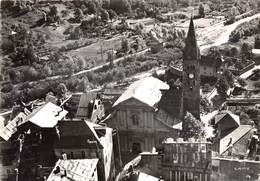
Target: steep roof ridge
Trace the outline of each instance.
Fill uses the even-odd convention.
[[[191,16],[189,28],[186,40],[185,39],[185,44],[186,44],[183,52],[183,58],[186,59],[190,60],[195,59],[199,59],[201,58],[199,46],[198,46],[197,42],[195,29],[192,16]]]

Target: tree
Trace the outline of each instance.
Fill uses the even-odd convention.
[[[107,57],[106,62],[109,62],[110,64],[110,68],[112,69],[114,65],[113,64],[114,58],[115,60],[114,54],[112,49],[111,51],[107,51]]]
[[[226,81],[227,80],[229,87],[233,87],[234,83],[234,76],[232,72],[229,70],[227,69],[226,68],[223,72],[222,76],[225,77]]]
[[[184,118],[182,125],[182,129],[180,135],[184,140],[188,140],[188,138],[196,138],[194,139],[204,138],[206,133],[205,130],[205,128],[202,122],[196,119],[191,113],[187,112]]]
[[[203,96],[201,96],[200,99],[200,112],[203,113],[208,113],[212,111],[213,107],[212,103],[207,97]]]
[[[256,89],[260,89],[260,80],[257,81],[253,83],[255,84],[253,84]]]
[[[95,3],[93,2],[92,1],[89,5],[88,12],[88,14],[95,14],[99,11],[98,10]]]
[[[128,39],[124,38],[126,39],[122,39],[121,44],[121,48],[122,52],[126,53],[127,52],[130,50],[130,47]]]
[[[60,83],[57,87],[56,90],[57,96],[59,99],[64,98],[65,95],[67,91],[67,88],[65,84],[64,83]]]
[[[50,67],[46,64],[43,68],[43,71],[44,73],[47,77],[51,75],[52,73],[52,71]]]
[[[105,9],[101,9],[100,11],[101,15],[101,19],[104,21],[108,21],[109,19],[109,14]]]
[[[218,81],[216,85],[216,88],[219,95],[224,98],[227,96],[227,92],[229,88],[229,84],[225,77],[223,76],[221,76]]]
[[[84,69],[86,65],[86,61],[85,60],[82,56],[78,56],[77,58],[77,62],[76,62],[79,69],[80,70]]]
[[[84,15],[83,11],[81,10],[83,9],[77,8],[76,8],[74,12],[75,17],[74,18],[79,22],[83,19]]]
[[[204,8],[203,4],[201,3],[200,2],[199,9],[199,15],[204,18],[205,17]]]
[[[239,69],[237,70],[242,70],[244,68],[244,64],[240,61],[237,61],[234,66],[235,66],[235,68]]]
[[[111,9],[110,9],[107,11],[109,15],[109,17],[112,23],[113,18],[114,20],[115,21],[116,21],[118,17],[116,13],[116,12]]]
[[[87,88],[88,88],[89,80],[88,81],[87,77],[83,77],[79,82],[77,85],[77,91],[82,92],[86,92]]]
[[[245,87],[247,84],[246,80],[244,78],[238,77],[237,80],[237,82],[240,86]]]

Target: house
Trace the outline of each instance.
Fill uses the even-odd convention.
[[[26,118],[27,116],[22,112],[20,112],[16,117],[7,124],[4,128],[0,130],[0,135],[5,141],[9,141],[12,136],[17,132],[18,126],[19,126],[27,121]]]
[[[104,109],[104,105],[103,105],[99,96],[97,93],[83,93],[80,98],[80,99],[76,115],[76,118],[79,118],[88,120],[95,123],[102,119],[101,118],[105,116],[104,113],[105,113]]]
[[[62,159],[60,158],[75,159],[91,159],[95,158],[99,159],[97,167],[98,176],[98,180],[103,181],[108,181],[114,179],[114,159],[112,137],[112,129],[107,127],[103,126],[84,120],[74,120],[72,121],[62,121],[58,123],[57,128],[58,139],[55,140],[54,145],[55,154],[57,158]]]
[[[221,70],[222,62],[222,61],[221,57],[202,56],[201,55],[200,66],[200,74],[201,76],[212,77],[218,77]]]
[[[218,137],[218,138],[222,138],[236,129],[240,124],[240,120],[239,116],[234,114],[230,112],[223,112],[225,113],[220,113],[215,116],[215,126],[217,127]]]
[[[59,159],[56,164],[54,168],[48,178],[47,181],[59,181],[72,180],[91,181],[98,181],[97,172],[97,167],[98,159],[64,159],[66,160]]]
[[[140,154],[141,156],[140,166],[145,168],[141,170],[153,170],[152,175],[158,177],[158,175],[162,177],[162,180],[170,181],[172,180],[177,181],[190,180],[194,180],[209,181],[212,170],[211,169],[212,158],[211,143],[203,139],[195,141],[192,137],[187,141],[183,141],[182,137],[175,140],[172,138],[167,138],[160,148],[152,152],[144,152]]]
[[[56,137],[56,126],[59,120],[63,120],[67,112],[67,111],[60,107],[49,102],[34,110],[31,114],[27,116],[24,123],[18,126],[18,131],[21,135],[23,141],[22,148],[20,156],[19,180],[23,180],[32,181],[36,180],[36,176],[40,165],[44,167],[49,167],[54,166],[56,160],[53,147],[53,142]]]
[[[16,141],[9,142],[3,141],[0,142],[0,180],[4,180],[9,181],[15,180],[18,174],[19,163],[20,159],[20,152],[21,144],[20,140],[16,140]]]
[[[119,142],[121,153],[132,153],[137,154],[144,151],[150,151],[154,147],[159,145],[163,140],[169,136],[174,136],[174,137],[178,135],[179,130],[174,128],[175,122],[174,117],[170,114],[169,114],[164,110],[158,107],[158,102],[161,100],[162,94],[161,90],[169,90],[169,85],[165,83],[160,80],[153,77],[146,77],[131,84],[128,88],[119,98],[114,104],[113,107],[115,110],[115,114],[107,119],[105,121],[109,127],[116,129],[119,137]]]

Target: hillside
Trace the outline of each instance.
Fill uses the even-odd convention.
[[[1,58],[1,107],[11,107],[15,101],[22,101],[27,102],[39,98],[44,98],[49,91],[57,94],[57,88],[60,83],[64,83],[70,92],[80,92],[97,87],[104,86],[110,82],[123,82],[124,78],[160,66],[166,66],[182,57],[182,50],[190,14],[193,12],[196,19],[201,20],[201,7],[206,10],[204,16],[210,16],[199,24],[198,28],[206,27],[215,22],[216,17],[212,18],[212,14],[222,15],[229,8],[230,4],[224,5],[223,9],[219,10],[213,0],[201,3],[191,4],[187,0],[167,1],[144,1],[140,0],[130,1],[101,1],[97,0],[93,1],[21,1],[1,1],[2,31],[1,47],[2,51]],[[157,41],[166,43],[162,52],[152,54],[146,51],[145,55],[137,53],[148,49],[150,44]],[[109,64],[92,71],[85,71],[98,66],[108,62]],[[244,10],[238,4],[236,9]],[[126,55],[131,55],[126,58],[118,59]],[[113,60],[118,60],[115,64]],[[87,73],[79,73],[83,71]]]

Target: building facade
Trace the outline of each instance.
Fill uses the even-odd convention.
[[[115,128],[119,136],[120,149],[122,153],[132,153],[137,154],[141,152],[147,151],[151,151],[152,148],[157,146],[161,144],[163,140],[169,136],[174,137],[178,135],[179,130],[174,128],[174,125],[179,124],[178,120],[175,120],[172,115],[170,115],[165,111],[157,106],[161,98],[162,94],[160,90],[165,90],[170,89],[168,85],[158,79],[151,77],[147,77],[133,83],[129,87],[122,95],[114,104],[116,112],[113,116],[106,121],[109,127]]]

